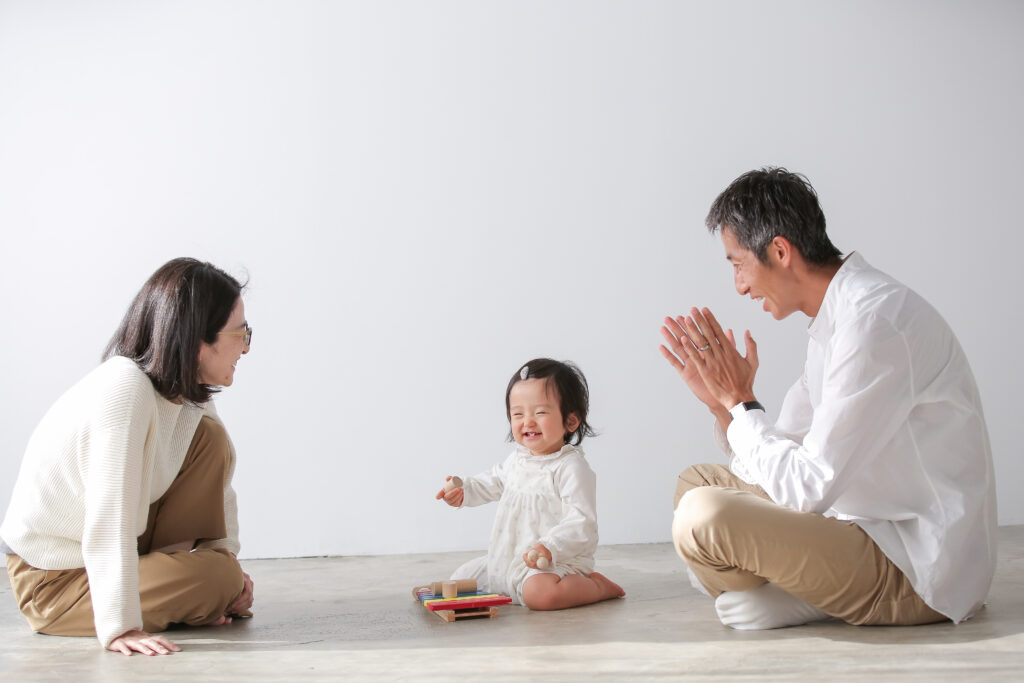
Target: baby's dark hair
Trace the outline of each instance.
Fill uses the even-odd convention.
[[[545,358],[538,358],[528,362],[517,370],[508,383],[505,400],[507,416],[511,422],[510,405],[510,392],[515,384],[526,379],[547,379],[549,388],[553,387],[558,393],[563,420],[567,420],[570,415],[575,414],[579,420],[577,428],[565,435],[564,440],[566,444],[579,445],[585,436],[597,436],[587,421],[589,406],[589,390],[586,378],[576,365],[568,361],[563,362]],[[510,430],[507,441],[515,440]]]

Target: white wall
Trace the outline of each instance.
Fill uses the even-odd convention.
[[[5,509],[23,448],[36,422],[58,394],[92,367],[132,296],[151,271],[171,257],[193,254],[251,279],[245,305],[255,333],[252,351],[218,402],[240,454],[237,478],[245,556],[427,552],[485,547],[494,508],[455,512],[432,498],[445,474],[481,471],[506,456],[503,387],[521,363],[539,354],[576,360],[590,379],[598,438],[584,442],[599,479],[602,543],[667,541],[675,476],[686,465],[715,457],[708,417],[657,353],[661,317],[706,304],[736,329],[750,328],[760,344],[759,396],[773,413],[803,360],[805,318],[777,323],[734,292],[720,243],[702,228],[708,204],[737,174],[774,163],[806,173],[819,191],[834,241],[898,276],[936,304],[956,329],[974,367],[986,407],[999,483],[1001,524],[1024,523],[1020,429],[1019,292],[1024,101],[1024,5],[1018,2],[808,1],[777,2],[0,2],[0,313],[0,510]]]

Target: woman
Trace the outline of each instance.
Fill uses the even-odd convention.
[[[234,450],[210,400],[217,388],[232,385],[236,361],[248,351],[252,332],[245,319],[240,283],[216,266],[181,257],[162,266],[143,285],[106,350],[103,363],[65,393],[50,409],[31,436],[0,534],[0,541],[18,606],[34,630],[53,635],[96,635],[105,648],[123,653],[166,654],[180,649],[164,636],[151,635],[172,623],[220,625],[250,614],[254,586],[237,561],[237,509],[231,482],[234,465]]]

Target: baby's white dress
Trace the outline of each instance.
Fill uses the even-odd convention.
[[[521,603],[522,584],[531,575],[542,573],[589,575],[593,570],[598,537],[596,513],[596,476],[586,461],[583,449],[567,444],[557,453],[541,456],[534,455],[518,444],[508,458],[487,472],[464,479],[464,508],[499,500],[498,508],[492,531],[487,555],[470,560],[452,574],[452,579],[476,578],[480,589],[510,596],[515,603]],[[528,568],[521,556],[540,542],[552,553],[552,566],[545,571]]]

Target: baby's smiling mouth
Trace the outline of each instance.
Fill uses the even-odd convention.
[[[528,431],[523,433],[525,438],[530,438],[540,436],[540,432]]]

